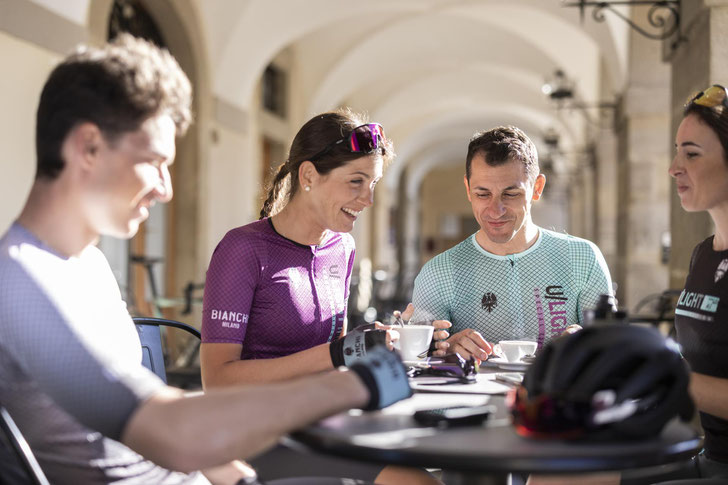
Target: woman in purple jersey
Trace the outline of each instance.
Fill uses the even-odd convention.
[[[696,460],[700,477],[728,477],[728,352],[728,278],[726,274],[728,263],[728,105],[726,88],[715,84],[692,98],[685,108],[684,116],[676,135],[676,154],[668,172],[675,180],[682,207],[688,212],[707,211],[715,225],[715,234],[699,244],[694,250],[684,289],[677,303],[675,322],[678,340],[691,369],[690,392],[700,412],[701,423],[705,433],[704,449]]]
[[[355,251],[353,237],[349,234],[362,211],[372,205],[374,190],[386,164],[393,158],[392,145],[386,138],[381,125],[367,121],[347,109],[315,116],[303,126],[293,140],[288,157],[273,179],[258,221],[230,230],[214,251],[207,273],[203,310],[201,364],[204,387],[209,388],[285,380],[349,364],[369,346],[385,341],[384,331],[366,332],[355,330],[346,335],[346,309]],[[320,476],[322,470],[334,476],[346,476],[390,484],[439,483],[423,471],[389,467],[385,468],[333,459],[317,459],[279,447],[255,463],[261,478],[268,479],[300,475],[313,467]]]

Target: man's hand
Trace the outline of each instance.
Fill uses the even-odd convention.
[[[573,324],[568,326],[562,331],[561,335],[569,335],[577,332],[583,329],[582,328],[581,326],[577,324]]]
[[[445,341],[437,343],[437,351],[433,354],[437,356],[442,356],[448,353],[458,353],[466,360],[473,356],[479,363],[489,358],[487,357],[493,353],[493,346],[484,339],[480,333],[472,329],[467,329],[453,335]]]

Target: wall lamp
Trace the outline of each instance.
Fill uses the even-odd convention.
[[[597,22],[604,22],[605,18],[604,10],[608,10],[630,25],[635,30],[647,38],[658,40],[668,39],[678,32],[678,38],[675,44],[683,40],[680,30],[680,22],[681,0],[612,0],[608,1],[590,0],[567,1],[562,0],[562,7],[579,7],[581,20],[583,22],[586,7],[593,7],[592,18]],[[622,5],[634,6],[641,5],[650,6],[647,12],[647,19],[653,32],[644,29],[614,7]]]
[[[543,94],[555,103],[557,109],[577,110],[581,112],[589,123],[606,129],[614,119],[614,115],[617,108],[617,103],[613,102],[600,101],[595,103],[586,103],[578,100],[575,95],[575,84],[573,80],[569,79],[563,70],[557,68],[551,77],[547,78],[541,89]],[[595,122],[590,113],[597,112],[599,115],[599,122]]]

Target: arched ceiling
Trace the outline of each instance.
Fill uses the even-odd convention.
[[[186,0],[197,13],[210,68],[209,77],[214,95],[245,112],[252,110],[256,85],[265,67],[282,49],[292,50],[295,59],[305,59],[306,65],[296,65],[299,96],[307,102],[301,111],[306,116],[344,104],[365,111],[384,124],[400,155],[392,170],[395,174],[411,163],[432,163],[422,153],[438,153],[442,160],[464,156],[451,140],[457,139],[465,143],[472,132],[511,122],[526,130],[538,145],[544,129],[555,127],[566,150],[578,150],[588,128],[579,114],[557,113],[539,91],[544,79],[559,67],[578,83],[579,96],[586,102],[596,101],[606,92],[619,91],[625,83],[625,74],[628,27],[612,18],[600,24],[588,19],[582,26],[577,9],[562,7],[560,0],[370,0],[366,2],[343,2],[336,0]],[[34,0],[80,24],[89,10],[90,0],[70,0],[62,7],[50,0]]]
[[[422,142],[413,134],[429,130],[436,144],[440,133],[466,124],[459,120],[468,113],[480,113],[480,129],[488,127],[487,119],[500,124],[511,118],[531,127],[533,137],[549,127],[557,128],[567,149],[583,144],[586,128],[580,116],[558,114],[539,91],[545,77],[559,67],[578,83],[579,96],[586,102],[598,100],[604,92],[619,91],[624,86],[628,27],[613,17],[600,24],[589,19],[581,25],[577,8],[563,8],[561,0],[370,0],[366,2],[341,2],[337,0],[186,0],[197,13],[210,67],[209,77],[214,95],[247,112],[252,106],[256,84],[265,67],[281,50],[290,49],[307,62],[305,66],[298,66],[300,96],[308,102],[302,113],[306,116],[344,104],[369,112],[386,126],[405,155],[408,147]],[[83,23],[90,9],[91,0],[69,0],[61,5],[51,0],[33,0],[73,21]],[[411,157],[403,156],[400,163],[409,163]],[[442,120],[451,119],[447,127]]]
[[[412,124],[402,125],[402,131],[395,132],[391,138],[405,141],[396,143],[397,157],[394,164],[390,167],[383,181],[388,189],[394,190],[399,182],[402,170],[409,166],[406,190],[410,200],[416,200],[416,190],[424,177],[430,169],[438,165],[438,159],[441,165],[464,162],[469,139],[475,132],[501,125],[510,124],[518,126],[532,138],[539,151],[544,147],[538,135],[543,131],[544,120],[538,118],[538,113],[525,107],[515,108],[509,103],[502,103],[487,110],[463,107],[462,110],[442,112],[437,116],[429,117],[422,116],[419,124],[414,117]]]
[[[619,88],[623,83],[625,58],[624,47],[624,30],[611,23],[597,24],[590,21],[581,26],[576,9],[562,8],[560,0],[371,0],[365,3],[340,2],[329,0],[275,0],[233,0],[209,2],[197,1],[211,39],[209,55],[215,68],[215,90],[217,95],[236,105],[246,108],[260,73],[277,52],[289,46],[296,46],[309,36],[320,36],[319,61],[336,59],[340,65],[361,42],[371,42],[375,37],[386,43],[383,50],[369,53],[369,60],[386,58],[403,65],[408,58],[397,58],[398,46],[415,46],[436,47],[438,43],[465,52],[475,49],[481,59],[488,59],[511,41],[528,43],[534,47],[534,52],[516,60],[527,65],[544,54],[555,64],[580,81],[583,96],[588,99],[595,93],[593,85],[604,73],[610,85]],[[458,18],[472,22],[473,30],[509,32],[510,36],[498,36],[495,43],[469,45],[467,28],[460,30],[448,30]],[[324,75],[333,69],[317,67],[312,74]],[[600,73],[597,66],[603,60],[606,72]]]
[[[598,100],[605,91],[618,90],[623,86],[627,32],[616,25],[598,24],[590,20],[581,26],[577,9],[562,8],[560,0],[373,0],[365,3],[328,0],[262,0],[197,2],[210,36],[209,55],[213,69],[215,95],[246,111],[250,109],[258,79],[267,64],[283,49],[291,50],[300,64],[296,64],[298,95],[305,100],[302,117],[343,105],[368,112],[372,118],[382,122],[400,154],[386,180],[395,184],[402,169],[412,163],[432,164],[433,157],[422,153],[437,153],[441,160],[462,158],[471,133],[509,122],[525,129],[538,145],[545,129],[555,127],[566,150],[575,150],[586,141],[587,125],[578,114],[557,113],[540,90],[545,78],[559,67],[578,83],[579,96],[586,102]],[[459,150],[451,140],[460,139]]]

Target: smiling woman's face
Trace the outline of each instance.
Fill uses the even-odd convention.
[[[326,175],[317,177],[307,196],[315,198],[313,206],[316,213],[316,220],[323,230],[327,229],[337,232],[349,232],[353,229],[356,219],[363,210],[373,204],[374,190],[377,183],[382,177],[383,163],[382,157],[378,153],[353,160],[333,170]]]
[[[728,206],[728,164],[724,150],[716,133],[695,114],[691,114],[683,119],[677,131],[675,144],[676,148],[676,153],[668,172],[675,180],[682,207],[688,212],[701,211],[708,211],[723,206]]]

